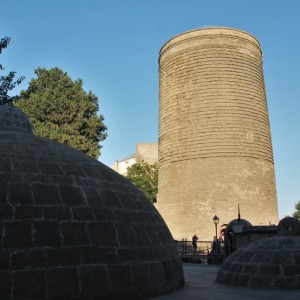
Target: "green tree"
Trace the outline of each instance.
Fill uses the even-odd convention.
[[[140,189],[152,203],[156,202],[156,199],[158,191],[158,163],[152,164],[147,163],[143,161],[137,163],[133,165],[127,169],[127,175],[125,175],[126,178],[133,183],[136,187]]]
[[[83,81],[80,79],[74,81],[64,72],[58,68],[48,70],[44,68],[39,68],[34,71],[38,78],[34,78],[29,82],[29,86],[26,91],[22,91],[16,102],[16,106],[22,109],[32,122],[38,136],[45,137],[68,145],[71,147],[81,151],[92,157],[97,158],[100,154],[100,146],[99,142],[103,141],[107,136],[106,131],[107,129],[103,122],[105,118],[101,115],[96,115],[99,108],[98,103],[98,98],[91,92],[86,93],[83,89]]]
[[[299,218],[297,219],[300,220],[300,200],[299,202],[295,204],[295,209],[297,210],[293,213],[293,217]]]
[[[16,72],[12,71],[11,71],[5,76],[0,76],[0,105],[8,103],[9,104],[13,104],[14,97],[11,97],[8,95],[9,91],[13,90],[14,89],[16,85],[18,85],[23,81],[24,77],[21,77],[15,81],[14,82]],[[10,37],[5,37],[0,40],[0,53],[1,55],[3,49],[7,48],[8,45],[10,41]],[[4,71],[4,67],[0,63],[0,71]]]

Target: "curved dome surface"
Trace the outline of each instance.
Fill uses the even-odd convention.
[[[160,215],[144,195],[125,179],[98,161],[66,146],[50,140],[16,131],[0,131],[0,298],[9,299],[142,299],[167,293],[182,287],[184,283],[182,268],[171,234]]]
[[[240,248],[228,257],[227,257],[218,273],[217,278],[217,282],[241,286],[260,288],[296,289],[300,289],[300,236],[276,236],[274,237],[266,238],[249,244],[245,247]]]
[[[239,232],[243,231],[252,227],[252,224],[248,221],[244,219],[239,218],[231,221],[227,224],[225,231],[225,235],[229,234],[231,232]]]

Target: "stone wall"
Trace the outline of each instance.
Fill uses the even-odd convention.
[[[138,143],[140,144],[136,144],[136,160],[137,162],[144,161],[150,163],[157,163],[158,161],[158,144],[156,143]]]
[[[275,182],[271,137],[262,66],[262,57],[259,43],[254,37],[241,31],[225,28],[208,28],[185,33],[172,39],[161,48],[159,61],[160,69],[159,170],[159,178],[158,209],[164,218],[175,239],[188,238],[195,233],[203,240],[212,240],[215,231],[212,219],[215,214],[219,215],[221,224],[227,223],[237,217],[237,207],[240,203],[242,216],[256,225],[260,225],[278,222],[278,217]]]

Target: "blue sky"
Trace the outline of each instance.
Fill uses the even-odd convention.
[[[0,37],[8,36],[12,38],[10,45],[1,55],[0,59],[7,71],[15,70],[19,76],[24,75],[26,79],[19,88],[25,90],[37,67],[51,68],[58,67],[69,74],[73,79],[82,78],[86,92],[90,90],[99,97],[100,112],[105,116],[105,122],[108,127],[108,136],[103,145],[100,160],[111,167],[114,160],[119,160],[134,152],[136,143],[145,142],[156,142],[158,138],[158,56],[160,48],[172,37],[188,30],[209,26],[221,26],[237,28],[249,32],[259,40],[263,51],[265,80],[272,134],[280,218],[293,212],[295,203],[300,200],[300,115],[300,54],[300,1],[296,0],[226,0],[81,0],[53,0],[49,1],[33,0],[0,0],[1,15],[0,20]]]

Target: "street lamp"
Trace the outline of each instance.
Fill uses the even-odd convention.
[[[215,234],[216,238],[216,242],[218,240],[217,227],[217,226],[219,222],[219,218],[215,215],[213,218],[213,223],[215,224],[216,236]]]

